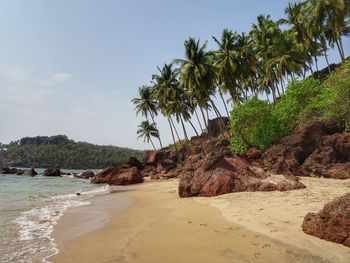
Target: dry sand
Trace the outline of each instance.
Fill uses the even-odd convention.
[[[178,180],[149,182],[126,187],[128,192],[112,194],[92,199],[92,204],[83,208],[73,209],[58,223],[54,236],[59,245],[60,253],[49,260],[56,262],[94,262],[177,263],[204,263],[271,262],[350,262],[350,249],[339,245],[306,235],[301,230],[301,223],[306,212],[320,210],[327,201],[350,191],[350,181],[344,181],[306,178],[302,181],[307,185],[308,189],[285,192],[276,192],[234,193],[212,198],[195,198],[179,199],[177,193]],[[78,226],[91,211],[99,208],[88,217],[83,227]],[[113,209],[113,199],[117,204]],[[131,207],[129,197],[133,200]]]

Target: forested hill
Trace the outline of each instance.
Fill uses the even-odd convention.
[[[141,160],[142,158],[142,151],[134,150],[128,148],[124,148],[112,146],[100,146],[84,142],[76,142],[63,135],[49,136],[26,137],[8,144],[0,144],[0,167],[11,166],[36,167],[51,167],[84,169],[93,168],[104,168],[112,163],[119,165],[126,161],[131,155]]]

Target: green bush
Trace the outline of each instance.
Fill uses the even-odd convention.
[[[297,127],[303,127],[315,121],[329,119],[335,119],[350,132],[350,62],[346,62],[344,65],[331,74],[323,84],[316,80],[311,78],[301,81],[290,83],[285,94],[279,98],[277,102],[271,105],[255,97],[243,104],[233,109],[231,113],[231,122],[230,122],[232,134],[231,143],[233,153],[240,154],[249,148],[254,146],[261,150],[265,150],[272,144],[291,133]]]
[[[271,107],[266,101],[262,101],[255,97],[254,97],[247,102],[233,109],[231,113],[231,119],[230,123],[232,134],[231,144],[233,152],[236,154],[240,154],[249,148],[254,146],[260,149],[266,149],[271,143],[274,137],[273,130],[269,127],[271,123]]]

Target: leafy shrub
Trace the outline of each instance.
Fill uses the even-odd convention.
[[[335,119],[350,132],[350,61],[348,61],[331,74],[323,84],[312,78],[301,81],[290,83],[285,94],[279,98],[277,102],[271,105],[255,97],[244,104],[232,109],[230,122],[232,134],[231,142],[232,150],[235,154],[239,154],[253,146],[263,150],[267,149],[271,144],[292,133],[295,128],[305,126],[315,121],[329,119]]]
[[[246,150],[250,147],[254,146],[260,149],[266,149],[271,143],[274,137],[273,130],[270,129],[271,117],[271,106],[267,102],[259,100],[257,97],[254,97],[244,104],[240,105],[232,110],[231,115],[231,119],[230,123],[232,134],[231,144],[233,152],[236,154],[240,154]]]

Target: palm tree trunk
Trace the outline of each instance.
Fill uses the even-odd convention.
[[[284,81],[282,77],[281,82],[282,94],[286,93],[285,92],[284,85]]]
[[[207,122],[202,108],[200,107],[199,106],[203,119],[204,123],[208,133],[209,133],[208,124],[208,122]],[[209,117],[208,120],[209,122]]]
[[[170,120],[173,126],[173,127],[178,139],[179,142],[180,140],[180,138],[176,128],[173,121],[171,117],[170,116]]]
[[[341,35],[339,38],[339,42],[340,48],[342,52],[343,62],[345,59],[345,54],[344,50]]]
[[[227,114],[228,117],[229,115],[229,114],[226,102],[225,101],[222,93],[220,89],[219,88],[219,93],[221,98]]]
[[[331,71],[330,66],[327,53],[326,49],[324,49],[324,55],[327,65],[329,73],[330,75]]]
[[[341,59],[342,63],[345,59],[345,56],[344,58],[340,45],[337,38],[336,40],[335,38],[335,42],[337,46]]]
[[[311,61],[309,64],[309,68],[311,72],[312,76],[314,74],[314,70],[313,72]]]
[[[187,141],[189,140],[187,134],[183,120],[181,115],[180,114],[180,119],[184,134],[186,142]]]
[[[192,127],[195,132],[198,137],[199,135],[194,125],[193,124],[190,119],[188,121]]]
[[[199,118],[197,113],[196,109],[194,109],[195,115],[200,127],[201,131],[204,132],[204,131]]]
[[[223,129],[221,119],[222,117],[219,111],[211,98],[209,98],[209,99],[216,114],[219,119],[218,118],[219,129],[220,127],[220,132],[223,136],[224,134],[224,128],[227,132],[229,136],[228,127],[224,127]]]
[[[159,135],[158,139],[160,144],[160,148],[163,148],[162,143],[160,136],[160,133],[158,129],[158,135]],[[152,112],[150,112],[151,117],[154,125],[157,127],[156,122],[155,124],[154,116]]]
[[[156,151],[155,145],[154,144],[151,138],[152,137],[149,138],[152,145],[155,151]]]
[[[174,144],[176,152],[177,152],[177,149],[176,142],[173,129],[170,121],[170,117],[167,118],[171,131],[172,137]]]
[[[316,54],[314,57],[316,67],[316,71],[319,71],[318,64],[318,60]]]
[[[207,125],[207,129],[210,141],[211,141],[211,135],[209,125],[209,112],[207,107],[206,109],[206,113],[208,122]]]

